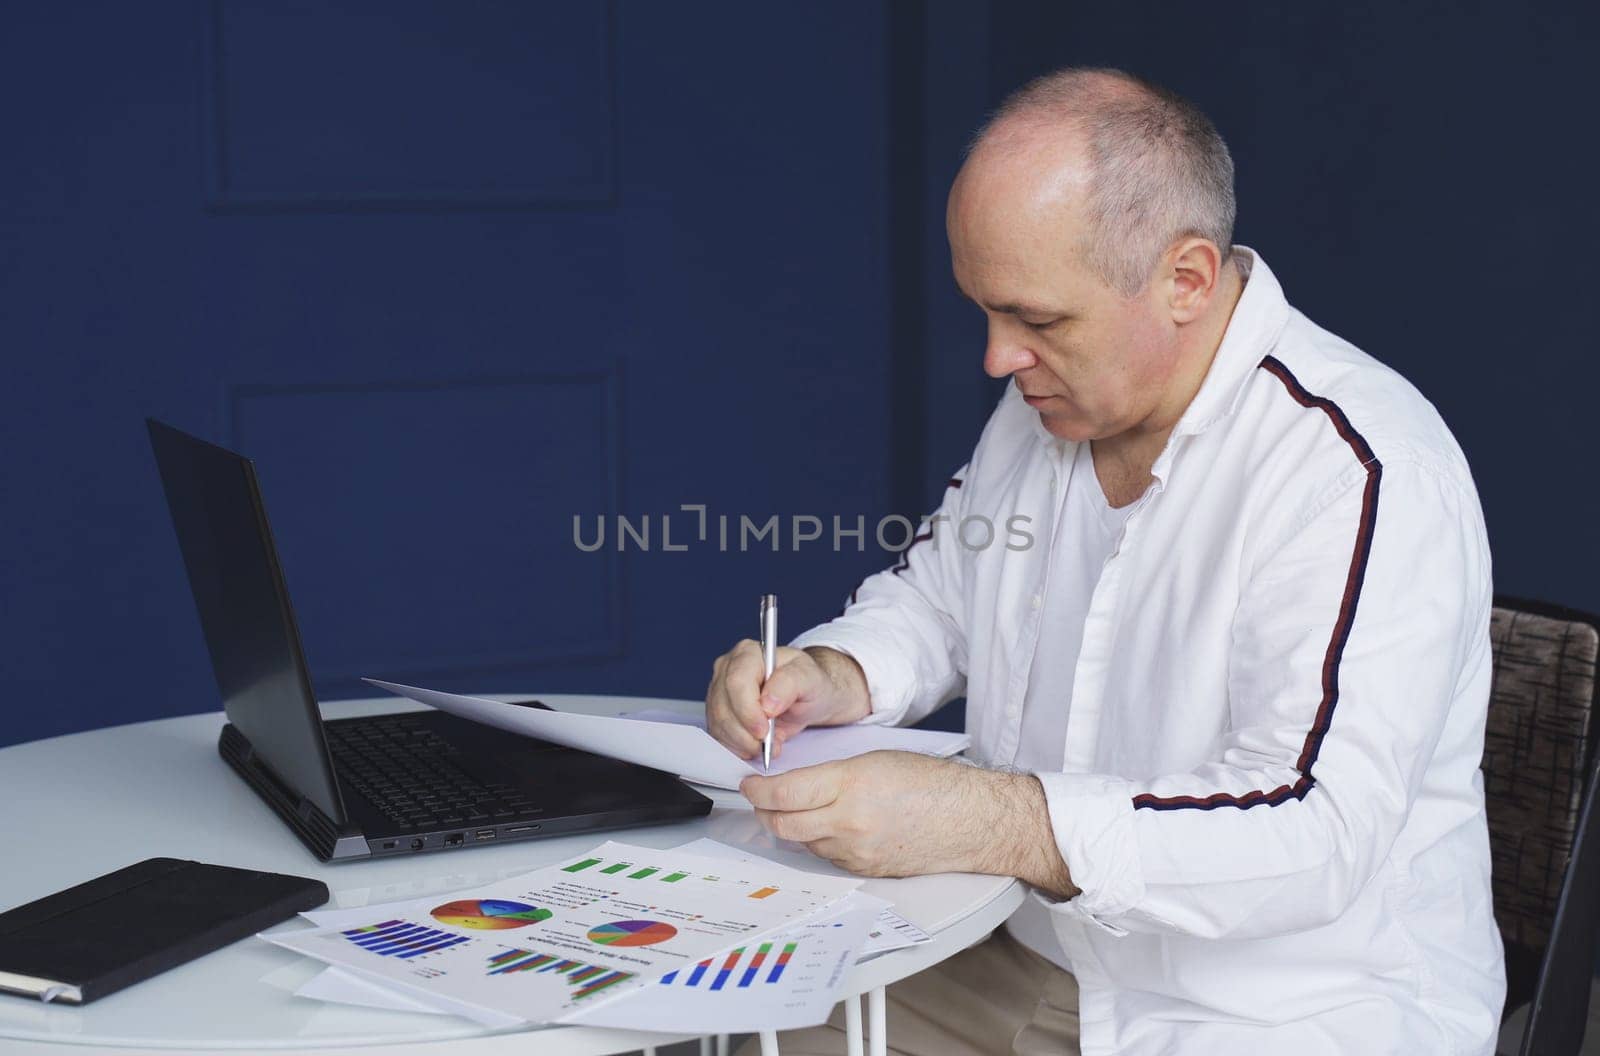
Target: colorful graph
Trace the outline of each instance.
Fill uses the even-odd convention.
[[[471,941],[467,938],[402,920],[391,920],[379,924],[342,931],[341,935],[350,942],[377,955],[409,959]]]
[[[579,1000],[633,977],[633,973],[612,970],[529,950],[512,949],[488,959],[488,975],[506,975],[530,971],[561,974],[568,984],[577,988],[573,995],[574,1000]]]
[[[713,990],[720,990],[726,982],[743,953],[743,948],[732,950],[723,963],[710,987]]]
[[[771,984],[779,981],[798,947],[798,942],[784,943],[775,955],[769,957],[777,943],[765,942],[757,946],[744,965],[742,972],[737,970],[747,951],[745,947],[736,948],[721,959],[713,958],[700,961],[692,968],[668,973],[659,980],[661,984],[700,987],[704,981],[708,990],[722,990],[733,975],[738,974],[735,988],[746,988],[755,983]],[[763,968],[771,964],[765,978],[758,978]],[[679,982],[680,972],[684,977]]]
[[[739,987],[747,987],[751,985],[763,964],[771,948],[772,943],[763,943],[758,948],[744,972],[738,984]]]
[[[671,939],[678,933],[674,926],[663,922],[647,920],[626,920],[599,925],[587,932],[587,937],[595,943],[608,946],[629,947],[654,945]]]
[[[778,956],[772,969],[765,981],[769,983],[777,983],[797,947],[796,943],[791,942],[785,944]]]
[[[490,899],[468,899],[449,902],[434,908],[430,913],[437,921],[457,927],[486,930],[501,930],[523,927],[549,919],[552,915],[550,910],[508,900]]]
[[[671,883],[680,881],[691,875],[683,871],[671,871],[664,875],[656,876],[662,871],[658,866],[644,866],[626,875],[628,879],[647,879],[654,876],[663,882]],[[603,859],[588,858],[563,867],[563,871],[571,873],[582,872],[602,864]],[[598,870],[598,873],[615,876],[635,867],[635,863],[623,862],[612,863]]]

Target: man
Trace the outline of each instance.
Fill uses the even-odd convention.
[[[914,722],[965,689],[975,765],[885,752],[744,783],[765,828],[859,874],[894,876],[960,869],[1020,877],[1033,893],[1002,933],[890,991],[889,1045],[932,1053],[1259,1054],[1491,1053],[1503,994],[1502,952],[1492,913],[1480,763],[1489,682],[1490,551],[1465,457],[1431,405],[1400,376],[1294,311],[1261,256],[1233,244],[1232,160],[1210,121],[1184,100],[1117,71],[1067,70],[1022,88],[982,132],[950,193],[947,218],[955,281],[988,317],[987,373],[1013,379],[966,466],[951,479],[929,537],[859,587],[842,616],[799,637],[763,685],[758,651],[747,641],[717,660],[707,698],[709,727],[724,744],[751,757],[771,715],[780,743],[808,725]],[[974,518],[1032,525],[1033,547],[965,546],[955,528]],[[844,1050],[836,1030],[820,1028],[783,1039],[784,1053]]]

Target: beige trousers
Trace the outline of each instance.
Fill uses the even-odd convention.
[[[1003,928],[983,942],[888,988],[886,1005],[888,1053],[903,1056],[1079,1056],[1078,988],[1073,976],[1014,940]],[[781,1056],[843,1056],[846,1052],[843,1005],[836,1007],[827,1025],[779,1034]],[[737,1056],[759,1056],[759,1043],[754,1039],[739,1049]]]

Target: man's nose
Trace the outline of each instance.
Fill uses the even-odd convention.
[[[990,376],[997,379],[1007,377],[1021,370],[1027,369],[1037,364],[1037,359],[1015,327],[1002,326],[991,322],[988,333],[988,340],[984,358],[984,370]]]

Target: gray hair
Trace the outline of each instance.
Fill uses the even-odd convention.
[[[1229,258],[1236,211],[1233,162],[1225,142],[1205,114],[1178,94],[1117,69],[1069,68],[1037,78],[1008,97],[980,130],[969,147],[969,154],[993,140],[1009,138],[1007,130],[1020,123],[1057,125],[1082,133],[1087,142],[1089,179],[1087,228],[1082,249],[1086,263],[1106,283],[1129,298],[1144,288],[1162,254],[1180,237],[1201,237],[1217,245],[1225,262]]]

